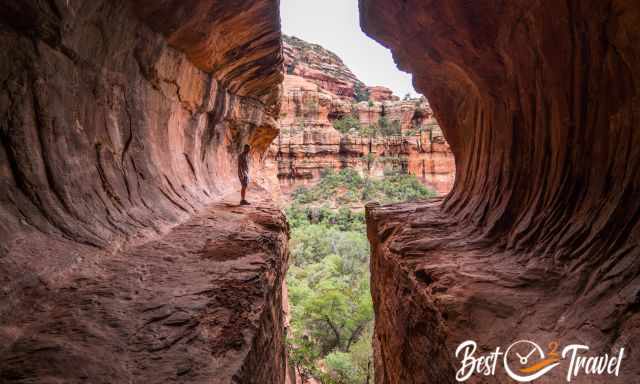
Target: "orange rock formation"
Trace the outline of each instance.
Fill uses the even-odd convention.
[[[353,168],[373,176],[382,176],[386,168],[393,166],[416,175],[427,185],[441,194],[448,192],[453,184],[454,159],[428,104],[424,99],[401,101],[385,87],[368,87],[358,80],[336,55],[317,45],[308,43],[296,38],[284,38],[285,65],[289,74],[285,76],[280,123],[281,131],[271,147],[267,167],[279,178],[281,190],[286,194],[298,187],[315,183],[325,169]],[[342,134],[334,128],[334,122],[346,116],[353,116],[361,126],[378,125],[382,116],[391,124],[398,124],[402,134],[384,138],[353,134]],[[354,98],[358,89],[362,92],[370,92],[371,102],[357,102]]]

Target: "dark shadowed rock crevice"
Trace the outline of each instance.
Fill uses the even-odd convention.
[[[562,345],[579,342],[589,345],[594,354],[615,353],[624,346],[627,354],[621,377],[582,377],[585,382],[633,382],[638,380],[638,359],[639,315],[634,306],[640,286],[638,247],[640,236],[640,150],[636,126],[639,119],[639,62],[640,9],[635,1],[601,1],[532,2],[453,1],[441,2],[360,0],[362,29],[391,49],[400,67],[414,74],[414,85],[427,96],[456,158],[456,176],[454,188],[444,201],[370,209],[369,233],[375,255],[372,264],[378,353],[376,361],[380,383],[454,382],[453,369],[459,365],[453,354],[459,342],[472,338],[488,348],[507,345],[520,338],[536,339],[542,345],[557,339]],[[558,369],[541,382],[564,379]],[[485,382],[504,382],[507,376],[484,378]],[[443,338],[446,349],[434,344]]]

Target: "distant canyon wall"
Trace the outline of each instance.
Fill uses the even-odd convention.
[[[414,174],[427,186],[440,194],[446,194],[453,184],[455,168],[453,156],[427,101],[423,99],[401,100],[387,88],[365,86],[344,64],[340,58],[320,46],[308,43],[296,38],[285,37],[284,45],[286,74],[281,102],[280,123],[280,133],[271,146],[266,166],[279,181],[281,190],[287,195],[299,187],[312,185],[317,182],[325,169],[354,168],[364,175],[382,177],[385,171],[394,170]],[[388,124],[398,126],[398,134],[387,137],[373,137],[357,132],[340,132],[333,127],[335,123],[347,117],[354,119],[356,123],[365,128],[378,125],[382,117]],[[357,98],[365,96],[370,100],[358,102]]]

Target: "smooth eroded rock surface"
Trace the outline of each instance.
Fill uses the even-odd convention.
[[[453,189],[444,201],[370,209],[369,234],[373,249],[373,287],[376,312],[376,373],[379,383],[455,383],[455,370],[460,364],[453,354],[459,342],[474,338],[486,351],[527,337],[544,346],[555,339],[563,346],[574,342],[590,345],[592,354],[616,353],[624,346],[626,355],[620,376],[581,376],[578,383],[630,383],[640,380],[639,352],[636,347],[640,341],[640,249],[640,136],[636,133],[640,114],[639,84],[640,58],[640,8],[637,2],[627,0],[540,2],[448,1],[444,2],[360,0],[361,19],[363,30],[391,49],[400,67],[413,73],[415,86],[427,96],[456,158],[456,177]],[[546,383],[560,382],[568,369],[566,364],[538,381]],[[474,379],[478,382],[511,382],[504,374]]]
[[[236,166],[238,152],[246,142],[253,146],[252,179],[261,182],[260,158],[277,134],[282,63],[278,1],[27,0],[0,4],[0,198],[0,382],[93,382],[116,383],[134,382],[281,383],[284,379],[284,365],[281,289],[286,263],[286,227],[281,213],[264,205],[238,213],[216,205],[222,197],[239,189]]]

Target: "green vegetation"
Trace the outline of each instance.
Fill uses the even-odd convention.
[[[346,115],[336,120],[333,123],[334,128],[343,134],[358,134],[362,136],[373,138],[379,136],[388,137],[401,135],[401,123],[397,120],[390,121],[384,116],[380,117],[376,124],[365,125],[361,125],[359,120],[356,116],[350,115]]]
[[[367,88],[362,84],[357,82],[354,86],[354,98],[355,98],[357,102],[368,101],[370,98],[370,93]]]
[[[302,115],[307,118],[311,118],[315,116],[318,112],[319,104],[318,100],[315,98],[307,98],[304,102],[304,104],[302,110]]]
[[[359,119],[351,115],[346,115],[335,121],[333,123],[334,128],[343,134],[347,134],[353,132],[360,132],[360,124]]]
[[[353,169],[344,169],[339,172],[327,171],[318,184],[311,188],[300,188],[293,193],[294,206],[333,200],[334,204],[362,203],[373,200],[383,203],[388,203],[419,200],[434,196],[434,193],[421,184],[415,176],[404,174],[392,174],[380,179],[365,178]]]
[[[413,128],[406,130],[403,134],[403,136],[407,137],[410,136],[416,136],[418,133],[422,131],[421,128],[415,129],[417,128]]]
[[[360,384],[371,383],[373,379],[372,353],[373,311],[369,282],[369,245],[365,232],[364,213],[361,208],[363,202],[374,199],[383,202],[403,201],[429,197],[434,194],[420,184],[413,175],[394,175],[377,181],[362,177],[355,170],[346,169],[339,172],[326,171],[317,185],[310,188],[300,188],[294,194],[292,203],[286,210],[291,229],[290,250],[291,254],[289,271],[287,277],[291,318],[291,326],[288,337],[288,346],[290,361],[302,378],[314,377],[324,384]],[[346,208],[345,203],[359,204],[359,209]]]
[[[397,136],[401,134],[401,126],[400,121],[396,120],[390,121],[384,116],[381,116],[378,121],[378,131],[380,135],[385,137],[392,136]]]

